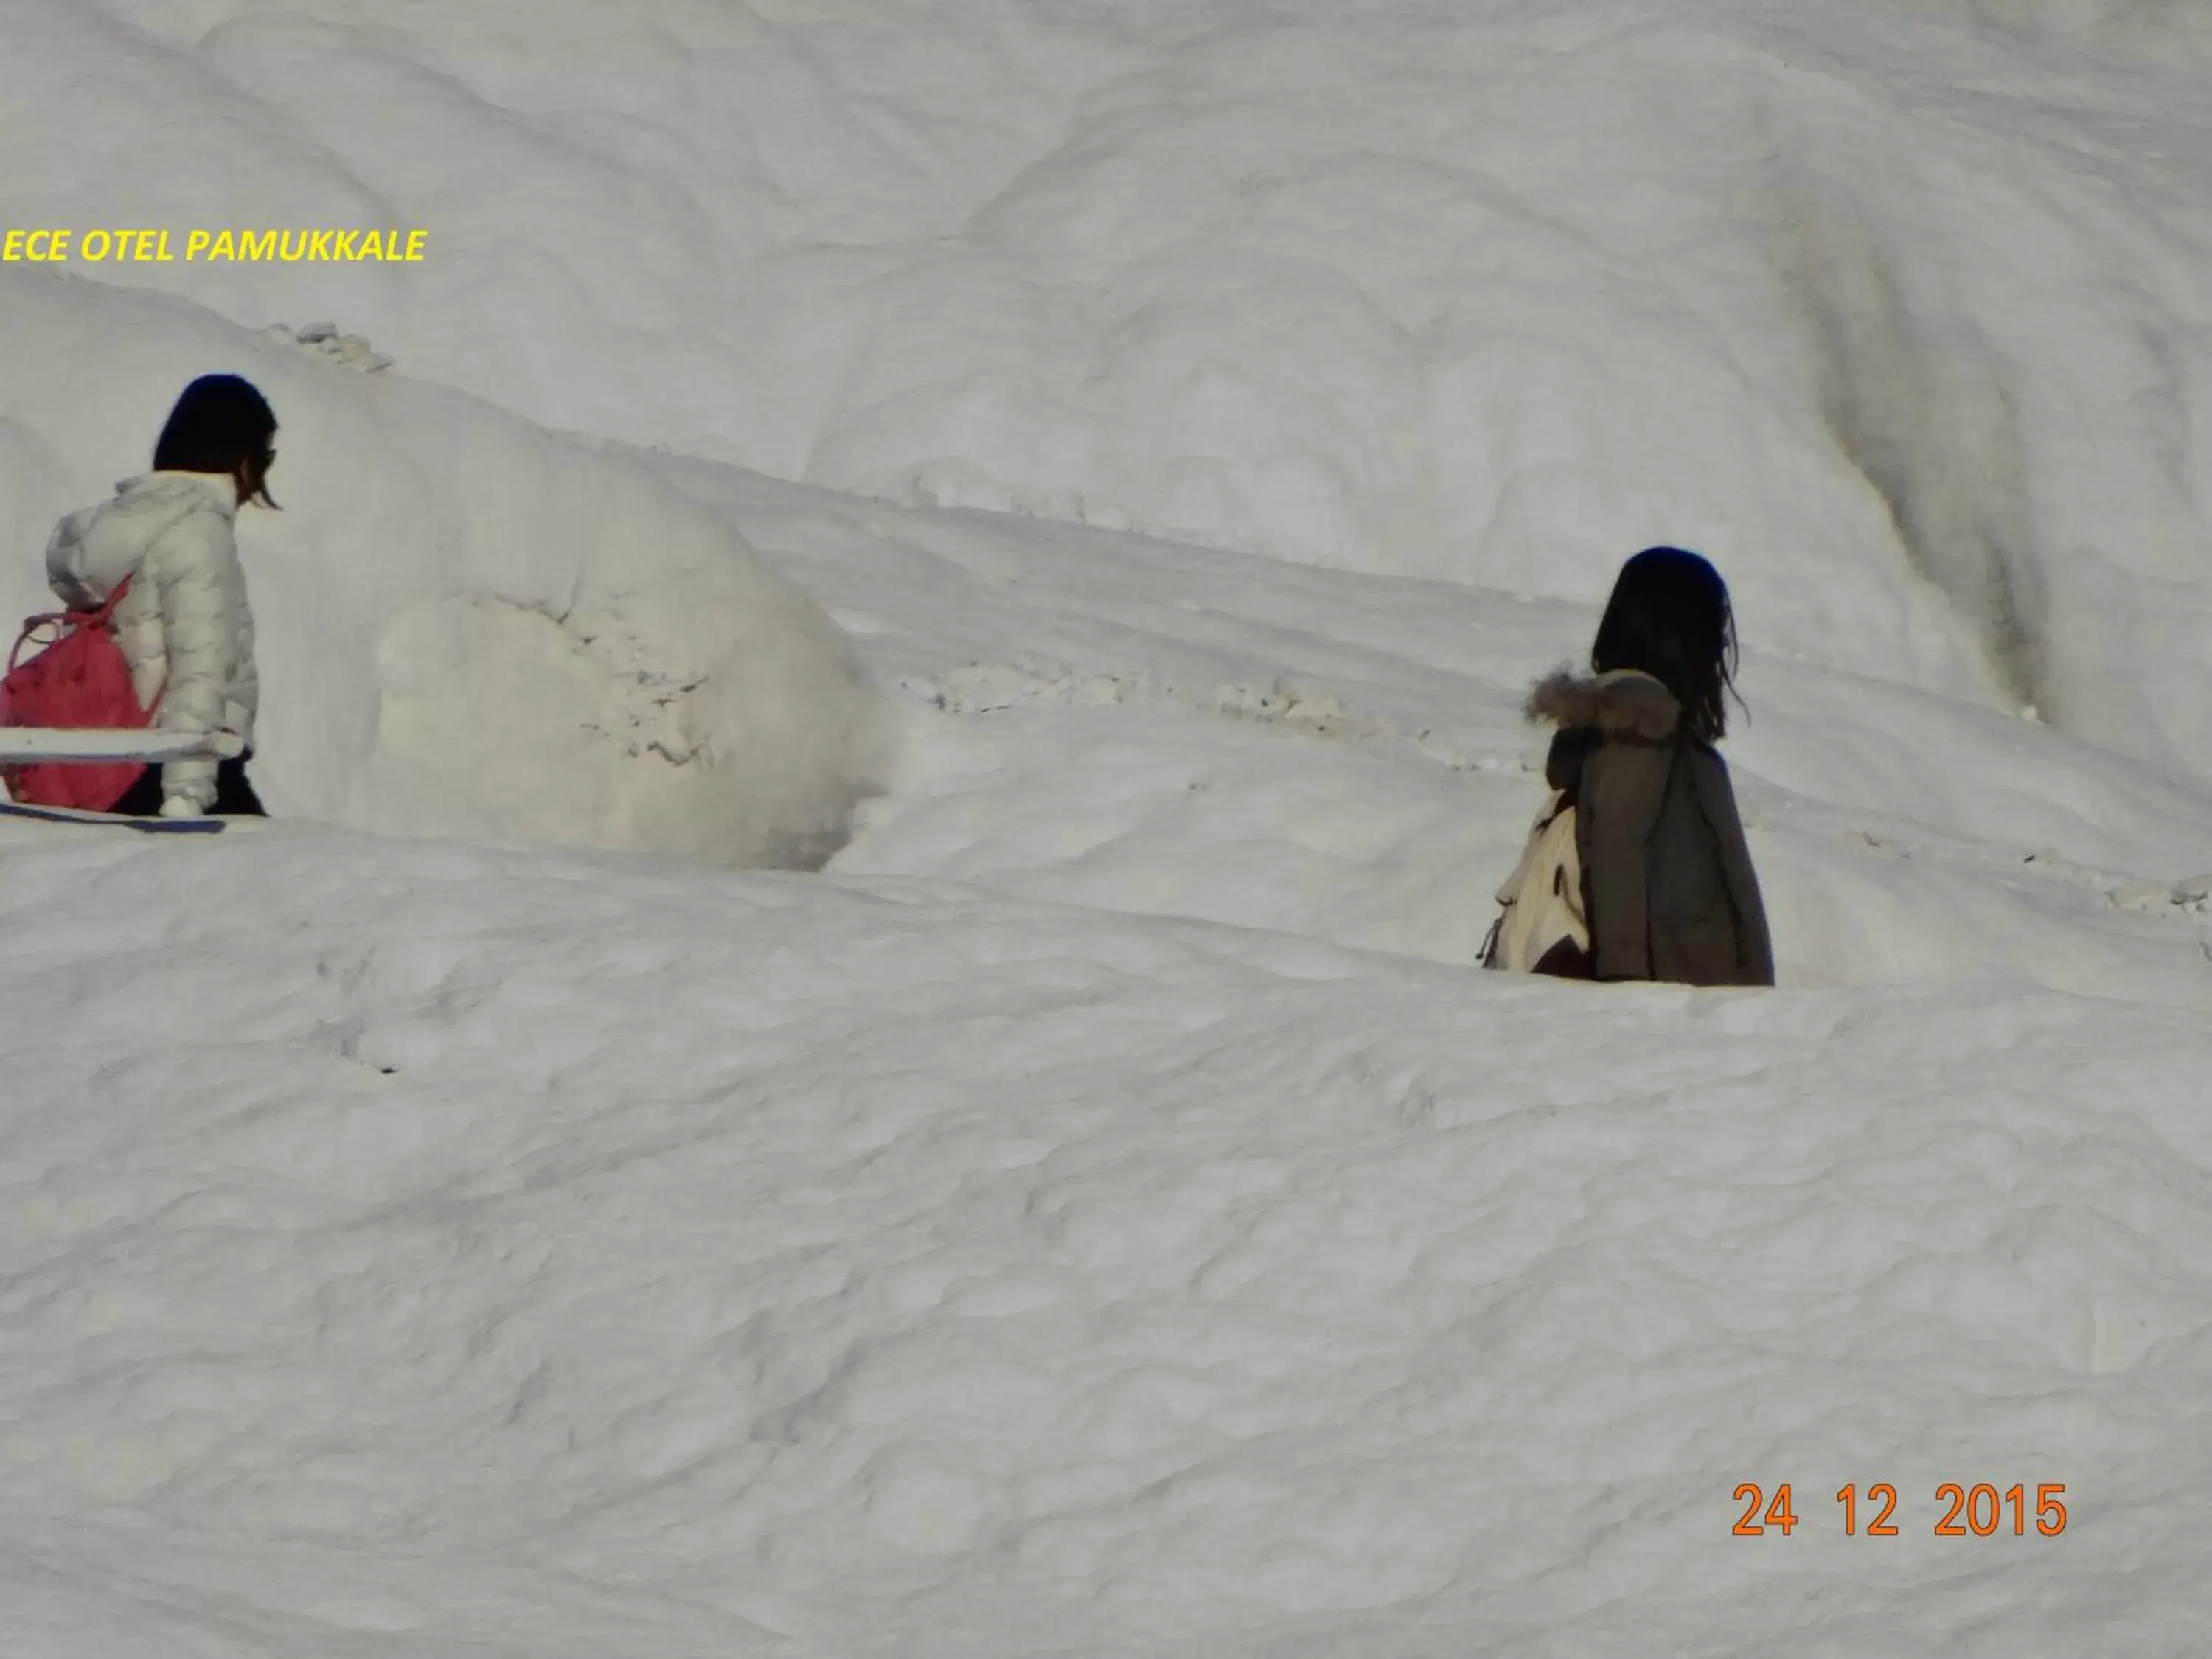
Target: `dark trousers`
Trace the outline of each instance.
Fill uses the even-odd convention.
[[[249,755],[219,762],[216,775],[216,794],[209,813],[216,816],[265,817],[266,812],[244,770]],[[158,817],[163,799],[160,766],[149,765],[111,811],[118,814],[137,817]]]

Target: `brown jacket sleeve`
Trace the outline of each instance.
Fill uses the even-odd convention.
[[[1577,809],[1577,842],[1583,868],[1583,888],[1595,978],[1601,980],[1641,980],[1651,977],[1647,847],[1661,811],[1674,755],[1671,744],[1617,738],[1594,746],[1584,765]]]
[[[1771,987],[1775,982],[1775,969],[1771,937],[1760,889],[1724,762],[1713,769],[1720,798],[1709,815],[1717,840],[1723,872],[1737,922],[1742,984]]]

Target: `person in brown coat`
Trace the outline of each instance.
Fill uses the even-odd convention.
[[[1559,726],[1547,760],[1547,781],[1577,805],[1576,836],[1591,949],[1587,961],[1540,963],[1537,970],[1607,981],[1647,980],[1701,985],[1772,985],[1776,975],[1764,905],[1724,762],[1713,744],[1725,733],[1724,697],[1732,689],[1736,635],[1727,588],[1716,568],[1697,554],[1664,546],[1639,552],[1623,567],[1595,637],[1589,676],[1563,670],[1536,683],[1525,704],[1528,718]]]

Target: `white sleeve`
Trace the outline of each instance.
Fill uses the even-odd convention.
[[[240,647],[237,619],[243,579],[231,525],[215,512],[190,513],[155,542],[141,568],[139,580],[152,580],[157,594],[167,673],[155,723],[160,730],[210,733],[221,729]],[[187,798],[204,809],[214,800],[216,763],[210,759],[172,762],[163,767],[163,793]]]

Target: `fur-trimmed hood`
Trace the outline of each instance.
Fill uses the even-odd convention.
[[[1526,697],[1523,713],[1531,722],[1551,723],[1564,730],[1591,729],[1656,741],[1672,736],[1680,724],[1682,711],[1680,702],[1659,680],[1635,670],[1620,670],[1594,677],[1563,668],[1536,682]]]

